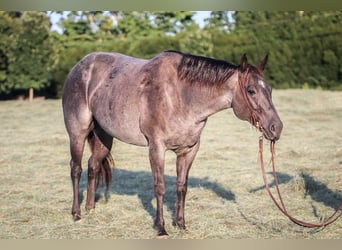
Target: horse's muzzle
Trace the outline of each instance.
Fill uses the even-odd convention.
[[[280,137],[283,127],[283,123],[279,120],[280,121],[272,122],[267,128],[263,128],[262,131],[266,139],[272,141],[276,141],[280,139]]]

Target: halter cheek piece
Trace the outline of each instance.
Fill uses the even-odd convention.
[[[253,107],[248,98],[246,88],[247,78],[249,74],[249,68],[248,68],[244,71],[246,72],[239,73],[239,77],[238,81],[241,93],[248,108],[251,114],[250,120],[251,124],[257,128],[261,133],[263,129],[259,121],[256,111]]]

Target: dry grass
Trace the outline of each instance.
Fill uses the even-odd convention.
[[[68,141],[64,127],[61,109],[61,102],[48,100],[29,103],[16,101],[0,102],[0,239],[14,238],[79,239],[93,238],[102,239],[155,238],[155,232],[152,228],[155,206],[152,190],[152,181],[147,154],[147,149],[116,142],[112,151],[116,162],[113,181],[107,199],[101,189],[98,193],[95,212],[87,214],[82,203],[83,219],[75,224],[71,218],[70,212],[72,198],[68,164],[69,160]],[[195,239],[204,238],[253,238],[313,238],[336,239],[342,236],[342,219],[322,230],[312,230],[300,227],[288,221],[275,207],[265,192],[257,159],[258,134],[250,125],[235,118],[231,111],[224,111],[210,118],[202,137],[202,145],[190,173],[189,188],[186,204],[187,231],[183,232],[171,225],[175,200],[175,176],[174,157],[172,153],[167,153],[166,170],[167,193],[165,199],[165,210],[166,228],[170,234],[169,238]],[[281,140],[276,144],[278,175],[281,183],[280,187],[289,210],[296,217],[314,222],[332,213],[342,199],[341,187],[342,183],[337,181],[342,174],[342,134],[341,129],[342,107],[342,92],[331,92],[292,90],[274,92],[274,102],[284,123],[284,130]],[[82,195],[86,197],[86,166],[81,182]],[[90,152],[86,150],[84,161],[85,166]]]

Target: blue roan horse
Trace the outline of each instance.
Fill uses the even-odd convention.
[[[73,67],[66,80],[63,92],[63,108],[65,125],[70,139],[71,163],[71,176],[73,187],[73,198],[72,213],[74,220],[79,220],[81,216],[79,197],[79,183],[82,170],[81,164],[85,141],[89,142],[92,154],[89,160],[86,209],[95,209],[95,192],[99,179],[103,175],[108,186],[111,180],[111,171],[110,167],[112,159],[110,154],[113,138],[135,145],[149,147],[149,156],[154,182],[154,190],[157,203],[155,226],[159,235],[167,235],[164,225],[163,210],[163,197],[165,193],[164,168],[164,156],[166,150],[173,150],[177,156],[176,164],[177,178],[177,200],[174,224],[185,229],[184,208],[189,170],[199,148],[201,133],[209,116],[224,109],[232,108],[238,118],[249,121],[261,131],[268,140],[274,141],[279,139],[283,125],[272,103],[271,88],[265,81],[263,73],[267,60],[267,55],[257,67],[247,64],[247,58],[243,54],[240,65],[234,65],[226,61],[186,54],[174,51],[165,51],[149,60],[139,59],[116,53],[92,53],[86,56]]]

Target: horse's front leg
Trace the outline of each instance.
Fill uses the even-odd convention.
[[[156,216],[154,225],[158,232],[158,236],[168,235],[166,231],[164,226],[165,224],[163,214],[163,202],[165,191],[164,165],[165,155],[165,149],[163,146],[152,143],[150,143],[149,148],[149,156],[154,182],[154,191],[156,199],[157,207]]]
[[[199,148],[200,142],[199,144],[199,140],[194,146],[185,149],[177,153],[177,192],[176,213],[176,217],[173,224],[181,229],[185,229],[184,206],[185,208],[185,199],[187,191],[187,184],[189,171],[191,167],[193,161]]]

